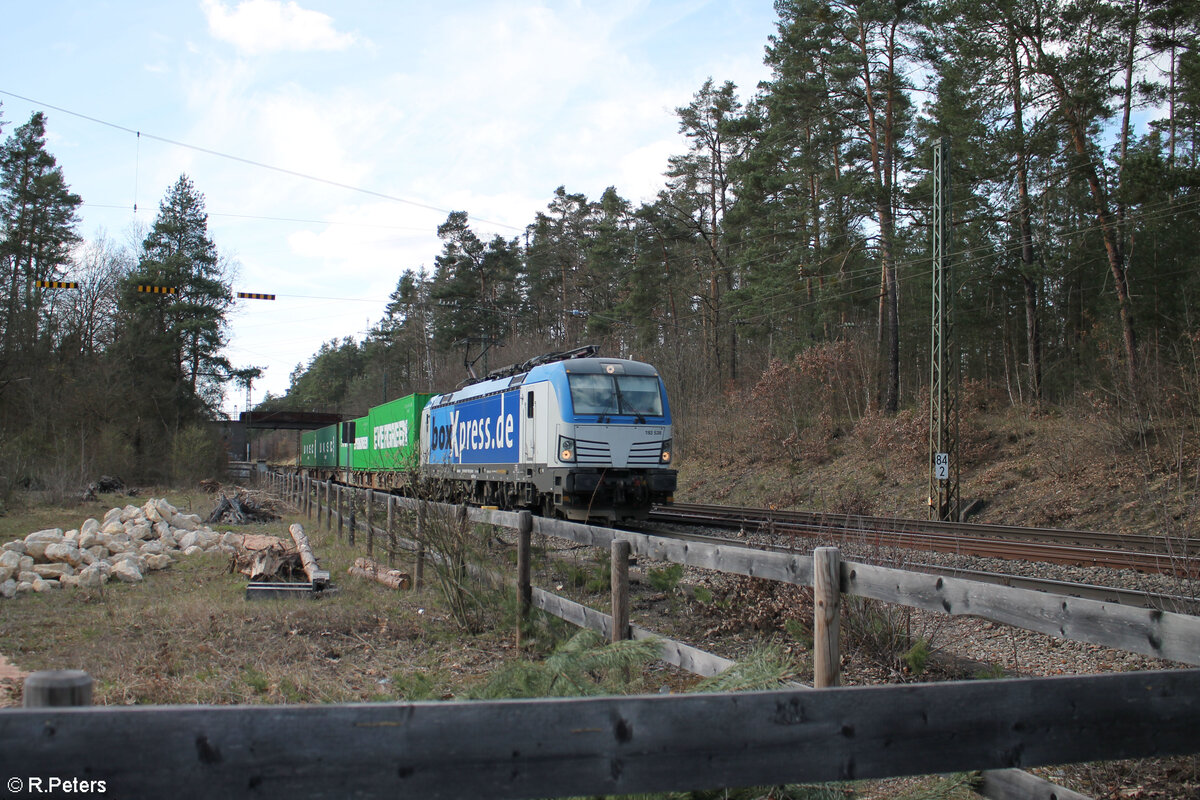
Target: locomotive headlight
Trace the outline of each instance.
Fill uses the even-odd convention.
[[[660,452],[660,464],[668,464],[671,462],[672,454],[672,440],[666,440],[662,442]]]
[[[576,459],[576,444],[574,439],[568,438],[560,435],[558,442],[559,457],[561,462],[574,462]]]

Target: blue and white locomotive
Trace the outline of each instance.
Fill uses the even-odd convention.
[[[676,487],[676,472],[672,467],[672,417],[663,383],[654,367],[638,361],[596,357],[594,347],[575,351],[544,356],[490,374],[486,379],[450,393],[432,397],[421,414],[420,467],[423,477],[457,489],[458,494],[479,503],[506,508],[529,508],[575,520],[645,518],[652,504],[670,502]]]

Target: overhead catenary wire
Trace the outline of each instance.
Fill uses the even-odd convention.
[[[448,209],[330,180],[288,169],[155,135],[145,132],[146,137],[169,144],[223,158],[364,194],[443,213],[451,213]],[[40,101],[0,88],[0,93],[118,130],[134,134],[137,139],[137,162],[135,166],[135,184],[134,211],[137,207],[137,173],[140,168],[140,142],[143,132],[115,123]],[[340,223],[332,221],[302,220],[283,217],[269,217],[213,212],[212,216],[221,216],[323,224],[340,224],[406,230],[426,230],[422,228],[400,226],[369,226],[358,223]],[[474,216],[473,222],[499,226],[513,230],[524,230],[530,226],[524,228]],[[1077,166],[1054,172],[1044,178],[1060,177],[1082,167]],[[775,256],[767,254],[751,261],[769,260]],[[954,204],[974,202],[974,199],[964,199]],[[775,233],[763,234],[763,238],[773,237]],[[739,266],[746,266],[753,262],[741,262]],[[753,237],[745,241],[755,241]]]
[[[737,318],[718,323],[723,326],[763,320],[781,312],[767,311],[747,317],[735,314],[743,307],[760,305],[765,302],[780,301],[807,293],[806,287],[796,287],[773,294],[748,298],[740,303],[726,304],[723,308]],[[968,266],[1019,252],[1019,242],[997,248],[987,245],[954,252],[956,266]],[[1181,200],[1169,199],[1150,207],[1150,211],[1129,216],[1126,223],[1150,221],[1200,205],[1200,199]],[[378,298],[276,293],[279,298],[304,299],[327,301],[379,303]],[[858,287],[834,294],[823,292],[820,299],[796,305],[794,311],[815,303],[848,298],[873,290],[868,287]],[[793,252],[792,248],[785,246],[778,250],[738,262],[738,267],[742,269],[789,255]],[[895,268],[907,271],[901,278],[902,283],[926,276],[928,272],[912,272],[911,268],[923,262],[924,258],[896,259]],[[1059,240],[1082,236],[1100,229],[1098,223],[1074,229],[1057,231],[1052,235]],[[841,272],[836,276],[844,280],[852,280],[877,273],[879,264],[870,264],[859,269]],[[849,250],[865,245],[877,237],[877,233],[857,237],[849,243]],[[690,255],[670,255],[665,260],[669,265],[680,266],[691,262]],[[842,253],[828,255],[809,266],[817,267],[842,257]],[[701,312],[677,315],[674,321],[683,322],[700,318]],[[674,242],[695,243],[694,236],[682,235],[666,237]],[[747,242],[778,237],[778,231],[743,240]],[[593,315],[604,319],[617,320],[614,314],[599,312]],[[725,267],[700,270],[701,276]],[[293,219],[266,217],[283,221],[302,221]],[[228,215],[259,218],[251,215]]]
[[[449,213],[447,209],[342,183],[249,159],[147,133],[148,137],[172,145],[305,179],[418,207]],[[140,160],[140,139],[144,132],[74,111],[34,100],[2,89],[0,93],[118,130],[134,134],[136,138],[136,152],[134,192],[134,207],[136,211]],[[426,230],[422,228],[407,228],[400,226],[371,226],[358,223],[343,223],[325,220],[301,220],[283,217],[272,217],[213,212],[215,216],[323,224],[341,224],[404,230]],[[1004,256],[1017,250],[1017,245],[1002,246],[998,249],[985,244],[976,249],[981,253],[977,258],[965,257],[970,251],[955,253],[957,262],[966,264]],[[738,270],[750,269],[757,263],[767,263],[790,254],[790,248],[737,262]],[[351,302],[379,302],[374,298],[356,298],[279,294],[279,297],[307,298]],[[805,288],[797,288],[746,301],[746,304],[783,299],[804,292]],[[1083,167],[1077,165],[1040,175],[1040,181],[1049,182],[1066,177]],[[872,265],[856,271],[838,273],[838,277],[851,279],[876,272],[879,265]],[[1052,235],[1059,240],[1083,234],[1099,226],[1092,226],[1074,231],[1058,231]],[[838,295],[821,294],[824,300],[853,296],[869,290],[859,287]],[[480,218],[472,218],[473,222],[504,227],[514,230],[524,230],[516,226]],[[1177,201],[1169,200],[1163,203],[1163,214],[1176,213],[1181,209]],[[850,243],[849,249],[871,241],[872,235],[858,237]],[[731,324],[755,318],[764,318],[776,312],[766,312],[751,318],[739,317],[724,324]],[[691,258],[682,255],[668,257],[667,263],[680,264]],[[743,242],[776,237],[779,232],[767,232],[758,237],[750,237]],[[831,254],[810,267],[825,264],[840,256]],[[896,269],[910,266],[914,260],[897,260]],[[694,242],[694,234],[668,238]],[[728,311],[736,311],[740,309],[736,303],[723,307]],[[681,322],[697,314],[679,315],[676,319]],[[921,273],[910,273],[905,279],[920,277]],[[1155,215],[1143,214],[1141,218],[1145,220],[1153,219]],[[977,202],[979,198],[970,198],[958,202]],[[725,266],[716,266],[711,270],[724,270]]]
[[[117,130],[136,135],[138,139],[140,153],[140,140],[142,136],[167,144],[291,176],[354,192],[445,214],[454,213],[450,209],[324,178],[278,166],[149,133],[34,99],[0,88],[0,93],[34,105],[50,109]],[[475,222],[518,231],[524,228],[502,222],[476,217]]]
[[[224,212],[207,210],[207,216],[214,217],[254,220],[303,224],[316,224],[320,225],[385,230],[397,230],[419,232],[428,232],[428,227],[377,224],[336,220],[303,218]],[[82,205],[92,208],[98,208],[124,210],[128,206],[120,205],[95,203],[84,201]]]

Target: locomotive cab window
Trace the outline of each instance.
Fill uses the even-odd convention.
[[[572,402],[576,414],[606,416],[620,415],[640,417],[649,416],[662,416],[663,412],[658,378],[654,376],[595,374],[582,374],[572,373],[568,377]]]

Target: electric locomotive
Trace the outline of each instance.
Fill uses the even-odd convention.
[[[548,516],[612,521],[646,517],[652,504],[671,502],[677,484],[673,467],[671,413],[662,380],[652,365],[632,360],[597,357],[594,345],[566,352],[549,354],[487,374],[486,378],[442,395],[414,394],[371,409],[366,417],[303,434],[300,467],[308,476],[390,491],[420,491],[422,496],[446,502],[470,502],[508,509],[527,508]]]
[[[670,502],[675,489],[670,408],[661,378],[651,365],[631,360],[596,357],[594,346],[540,357],[490,374],[486,379],[450,393],[432,397],[421,412],[420,459],[422,476],[459,488],[471,500],[504,508],[529,508],[575,520],[645,518],[652,504]]]

